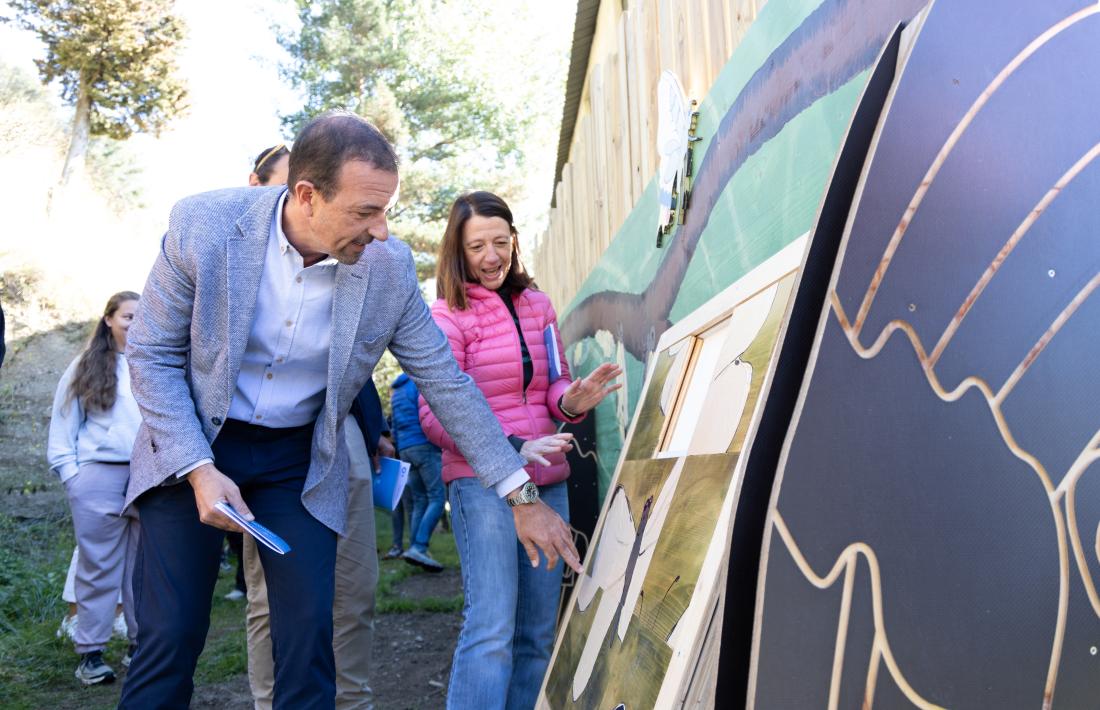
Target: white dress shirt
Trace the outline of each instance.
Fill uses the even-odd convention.
[[[50,420],[47,449],[47,459],[50,467],[63,482],[74,476],[82,465],[93,462],[106,463],[128,463],[141,419],[140,412],[131,392],[129,369],[124,355],[119,352],[116,356],[116,372],[117,380],[116,399],[112,408],[106,412],[86,411],[76,397],[66,403],[68,392],[79,358],[75,359],[66,369],[56,389]]]
[[[317,418],[325,398],[331,333],[332,307],[337,261],[330,257],[308,267],[304,266],[303,258],[286,238],[282,225],[282,212],[286,197],[285,192],[276,207],[252,323],[228,417],[270,428],[296,427],[311,423]]]

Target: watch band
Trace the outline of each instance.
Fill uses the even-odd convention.
[[[537,486],[531,481],[525,482],[516,495],[509,497],[505,499],[510,507],[515,507],[523,505],[532,504],[539,500],[539,491]]]
[[[577,419],[581,415],[573,413],[564,406],[564,395],[559,398],[558,406],[561,413],[565,415],[569,419]]]

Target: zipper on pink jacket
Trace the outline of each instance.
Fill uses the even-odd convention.
[[[522,393],[521,398],[524,410],[527,415],[530,426],[530,431],[535,432],[537,431],[535,420],[530,410],[527,398],[527,391],[534,382],[534,358],[531,354],[532,370],[533,371],[531,383],[527,386],[522,388]],[[520,351],[519,366],[519,377],[522,386],[523,380],[522,341],[525,341],[522,331],[522,320],[519,316],[518,311],[518,305],[517,307],[515,323],[516,327],[517,345]],[[534,462],[534,472],[531,478],[535,484],[539,485],[540,464]],[[509,312],[507,317],[511,320],[511,313]],[[530,347],[528,347],[529,355],[531,352]],[[508,310],[505,304],[506,311]],[[503,305],[503,299],[501,299]]]

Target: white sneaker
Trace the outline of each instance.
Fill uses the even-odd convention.
[[[117,638],[122,639],[128,639],[128,627],[123,613],[119,613],[115,617],[112,628],[112,635]]]
[[[63,619],[58,628],[55,635],[58,639],[65,637],[71,640],[75,640],[74,636],[77,624],[77,619],[78,615],[68,616],[66,615]]]

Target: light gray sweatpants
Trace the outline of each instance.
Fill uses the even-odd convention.
[[[140,530],[136,509],[121,515],[129,473],[129,464],[88,463],[80,467],[79,472],[64,483],[72,515],[79,553],[74,585],[78,615],[77,627],[74,636],[76,652],[81,654],[103,649],[110,639],[120,589],[130,643],[136,642],[138,626],[134,613],[132,581]]]

